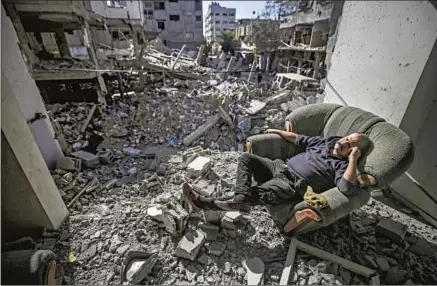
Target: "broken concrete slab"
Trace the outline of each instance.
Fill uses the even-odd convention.
[[[230,221],[235,222],[239,221],[242,217],[242,214],[240,212],[236,211],[229,211],[225,213],[225,217],[230,220]]]
[[[221,118],[221,114],[216,114],[209,119],[195,131],[183,139],[183,143],[185,146],[189,146],[194,141],[200,137],[219,122]]]
[[[195,190],[195,191],[204,196],[209,197],[213,195],[215,191],[215,189],[214,185],[210,184],[209,180],[201,179],[193,186]]]
[[[220,229],[218,226],[210,224],[202,223],[200,224],[199,225],[199,229],[205,234],[206,240],[210,240],[213,241],[217,240],[217,239]]]
[[[100,161],[98,157],[95,155],[91,153],[84,151],[81,150],[71,153],[71,156],[75,157],[82,160],[85,166],[86,166],[89,168],[93,168],[98,166]]]
[[[151,205],[147,210],[147,215],[151,217],[151,218],[156,220],[160,222],[163,222],[163,217],[164,211],[162,205]]]
[[[208,211],[204,211],[203,214],[204,221],[211,224],[220,225],[222,217],[220,212],[219,211],[207,210]]]
[[[208,171],[211,166],[211,159],[207,157],[201,156],[199,157],[198,157],[192,162],[187,166],[187,174],[189,177],[196,178],[203,175],[204,174]]]
[[[423,256],[431,255],[434,251],[433,248],[428,241],[423,238],[419,238],[416,243],[409,248],[410,251],[418,255]]]
[[[213,241],[210,246],[209,252],[211,255],[220,256],[222,255],[226,248],[226,244],[223,243],[218,241]]]
[[[246,269],[247,273],[247,285],[260,285],[264,284],[263,281],[264,274],[265,270],[265,266],[262,260],[256,257],[245,260],[245,261],[242,262],[243,267]]]
[[[390,219],[383,219],[378,222],[378,223],[375,228],[375,235],[378,236],[387,238],[396,243],[401,243],[405,237],[405,236],[407,232],[407,226],[398,222],[394,221]]]
[[[247,110],[247,111],[250,115],[254,115],[256,114],[265,108],[267,104],[264,102],[257,100],[253,100],[250,102],[250,106]]]
[[[185,234],[178,244],[177,248],[174,254],[175,256],[187,259],[193,261],[196,257],[201,247],[205,241],[205,235],[199,231],[190,231]]]
[[[285,102],[286,102],[291,99],[292,93],[291,91],[287,90],[275,95],[274,95],[266,100],[266,104],[268,105],[272,105],[279,104]]]
[[[382,272],[387,272],[390,268],[390,266],[388,262],[385,258],[381,257],[377,257],[375,260],[375,261],[379,268]]]

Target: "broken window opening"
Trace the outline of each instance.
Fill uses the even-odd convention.
[[[222,16],[227,16],[227,13],[223,13]]]
[[[202,21],[202,16],[196,16],[196,21]]]
[[[178,3],[178,0],[169,0],[170,3]]]
[[[169,15],[169,20],[172,21],[176,21],[176,22],[180,20],[180,16],[178,15]]]
[[[157,23],[158,29],[163,30],[165,30],[165,22],[163,21],[158,21]]]
[[[119,35],[118,31],[112,31],[112,37],[114,40],[119,39]]]
[[[124,6],[122,2],[123,1],[113,0],[107,0],[106,2],[108,7],[115,8],[124,8]]]
[[[157,10],[165,10],[165,3],[163,2],[154,2],[154,9]]]

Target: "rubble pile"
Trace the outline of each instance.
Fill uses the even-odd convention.
[[[63,283],[74,284],[121,284],[126,260],[131,250],[158,254],[142,284],[240,284],[257,279],[266,284],[278,284],[288,249],[289,240],[283,237],[263,207],[254,207],[250,214],[244,215],[238,212],[192,211],[180,194],[185,181],[207,196],[230,194],[235,180],[238,152],[220,152],[196,147],[174,154],[174,148],[160,147],[148,152],[155,154],[153,160],[141,155],[117,154],[109,164],[101,163],[92,168],[83,167],[80,171],[55,170],[52,175],[70,209],[70,217],[60,231],[47,233],[40,243],[40,247],[51,247],[58,255],[58,259],[66,271]],[[428,283],[436,282],[436,247],[437,237],[433,229],[376,201],[371,201],[364,207],[329,227],[298,237],[302,241],[378,271],[383,284]],[[298,252],[290,280],[298,285],[359,284],[369,284],[368,279],[327,261],[323,261],[304,253]],[[264,263],[263,277],[253,275],[247,266],[247,260],[258,258]],[[88,186],[73,204],[68,203]],[[152,162],[157,166],[150,169]]]

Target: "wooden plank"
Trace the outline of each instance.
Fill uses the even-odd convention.
[[[293,238],[296,240],[296,246],[298,250],[303,251],[307,253],[320,258],[324,260],[328,260],[338,264],[344,268],[351,271],[366,277],[370,277],[376,273],[376,270],[371,269],[350,261],[338,256],[322,250],[312,246]]]
[[[293,238],[292,239],[289,248],[284,267],[280,280],[279,285],[288,285],[289,279],[292,272],[294,262],[297,250],[297,239]]]
[[[96,78],[99,74],[96,72],[77,71],[73,72],[61,72],[61,71],[57,73],[49,72],[37,71],[33,71],[32,75],[35,81],[67,80],[73,80],[92,79]]]

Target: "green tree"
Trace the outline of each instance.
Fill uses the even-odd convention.
[[[223,52],[228,52],[233,50],[233,47],[234,33],[233,33],[229,31],[224,31],[220,34],[220,38],[219,43],[221,44]]]

